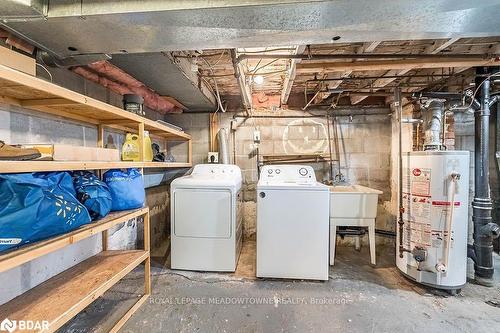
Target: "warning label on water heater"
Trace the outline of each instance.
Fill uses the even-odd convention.
[[[409,192],[403,193],[403,206],[405,210],[405,227],[403,240],[407,248],[412,248],[418,246],[431,247],[431,211],[432,207],[431,198],[431,170],[424,168],[414,168],[412,169],[407,169],[407,177],[404,188]]]
[[[431,174],[431,170],[422,168],[413,168],[410,175],[410,185],[411,183],[410,194],[418,196],[430,196]]]

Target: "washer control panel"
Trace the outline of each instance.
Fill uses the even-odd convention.
[[[297,165],[267,165],[262,167],[260,177],[261,180],[273,181],[309,183],[310,182],[316,182],[315,172],[311,166]]]

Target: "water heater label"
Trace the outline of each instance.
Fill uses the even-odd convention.
[[[415,246],[424,247],[431,247],[431,225],[427,223],[410,222],[404,224],[407,226],[407,230],[405,232],[406,236],[404,240],[406,239],[405,245],[408,248],[414,248]]]
[[[410,189],[412,195],[425,196],[430,196],[431,173],[431,169],[421,168],[413,168],[410,177],[411,191]]]
[[[432,207],[431,200],[431,170],[427,168],[414,168],[405,170],[407,177],[403,181],[403,186],[408,192],[403,193],[403,206],[405,210],[405,230],[403,238],[406,248],[412,248],[416,246],[425,247],[430,247],[432,243],[431,240],[431,211]]]
[[[443,247],[444,239],[447,235],[447,232],[442,230],[432,230],[431,238],[432,240],[432,247],[437,248]],[[450,239],[451,240],[450,247],[453,248],[454,242],[454,232],[452,231]]]

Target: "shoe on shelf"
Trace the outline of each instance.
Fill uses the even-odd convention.
[[[0,160],[13,160],[17,161],[26,160],[31,160],[36,159],[41,157],[40,153],[37,149],[29,148],[21,148],[5,144],[5,142],[0,140]]]

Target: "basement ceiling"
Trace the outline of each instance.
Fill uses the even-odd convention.
[[[299,64],[293,64],[291,59],[272,59],[273,56],[290,54],[295,46],[253,49],[238,49],[240,55],[250,55],[256,59],[242,60],[245,69],[243,74],[247,76],[247,83],[253,93],[262,92],[269,94],[282,94],[291,66],[297,66],[290,93],[300,97],[302,106],[312,99],[312,105],[329,105],[339,97],[347,98],[350,104],[362,103],[368,96],[379,96],[383,102],[386,96],[393,95],[395,86],[401,87],[402,91],[408,93],[431,89],[438,90],[462,91],[469,88],[475,73],[470,67],[456,67],[444,65],[439,68],[420,68],[376,70],[353,70],[343,71],[333,70],[327,65],[333,63],[346,63],[345,59],[320,60],[306,59]],[[490,37],[486,38],[476,38],[425,40],[379,41],[359,43],[344,43],[309,45],[302,53],[307,56],[322,55],[362,54],[421,55],[440,56],[444,57],[476,54],[494,57],[500,53],[500,37]],[[216,81],[221,94],[227,96],[241,94],[235,75],[231,57],[226,49],[217,50],[206,50],[193,59],[200,65],[200,75],[213,85]],[[259,68],[258,74],[264,76],[264,82],[258,86],[254,81],[255,68]],[[368,62],[367,58],[353,61],[361,64]],[[173,56],[182,56],[183,52],[173,52]],[[259,55],[268,57],[259,59]],[[390,60],[383,63],[391,64]]]
[[[36,45],[61,57],[82,53],[119,53],[123,50],[132,53],[201,49],[281,46],[331,43],[333,37],[340,36],[339,42],[362,42],[372,40],[392,40],[500,36],[498,14],[500,10],[500,0],[462,0],[446,1],[424,0],[383,0],[287,1],[245,1],[241,2],[221,1],[156,1],[152,0],[136,1],[71,0],[53,1],[47,6],[48,0],[25,0],[20,3],[45,8],[43,14],[25,17],[27,9],[16,0],[3,0],[0,17],[6,27]],[[75,52],[67,47],[75,47]]]

